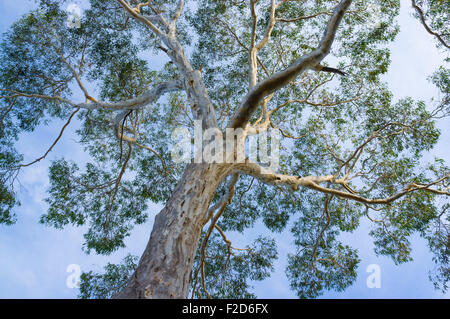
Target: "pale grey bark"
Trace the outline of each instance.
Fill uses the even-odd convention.
[[[183,80],[183,84],[190,103],[192,112],[195,119],[201,119],[203,124],[204,129],[217,127],[217,120],[214,108],[209,97],[201,75],[200,71],[194,69],[186,56],[182,46],[176,37],[176,22],[184,6],[184,1],[180,1],[178,7],[176,14],[170,22],[163,20],[162,25],[167,31],[162,30],[148,19],[133,8],[124,0],[117,0],[132,17],[146,25],[160,39],[163,44],[167,47],[165,51],[172,61],[178,68],[178,70]]]
[[[156,216],[150,239],[140,260],[136,270],[129,280],[127,286],[114,298],[187,298],[189,293],[193,264],[203,226],[206,222],[208,217],[208,209],[221,180],[228,174],[228,170],[225,166],[202,164],[189,164],[183,176],[174,191],[170,199],[162,211]]]
[[[329,53],[333,42],[335,38],[338,27],[343,17],[345,12],[352,2],[351,0],[342,0],[335,9],[318,47],[313,51],[301,57],[284,70],[278,72],[256,85],[247,95],[244,99],[228,127],[237,128],[245,128],[252,114],[254,113],[265,97],[285,86],[304,71],[320,63]]]

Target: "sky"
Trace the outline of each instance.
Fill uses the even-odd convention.
[[[86,160],[86,155],[75,142],[76,125],[71,125],[66,131],[58,144],[46,159],[21,173],[18,194],[22,205],[15,210],[19,220],[12,226],[0,225],[0,298],[76,298],[78,290],[67,286],[67,280],[74,272],[67,272],[69,265],[79,265],[82,271],[101,271],[106,262],[117,263],[128,253],[140,256],[147,243],[155,215],[161,210],[161,205],[149,205],[149,219],[147,223],[136,227],[126,242],[127,247],[109,256],[87,255],[81,250],[85,228],[66,227],[62,230],[56,230],[38,223],[39,217],[47,211],[47,205],[44,200],[48,186],[48,168],[51,160],[64,156],[82,165]],[[367,235],[371,227],[366,223],[362,223],[361,227],[351,234],[346,234],[341,238],[351,246],[358,249],[361,262],[358,269],[358,278],[354,284],[342,293],[327,292],[320,298],[450,298],[450,292],[444,294],[434,289],[428,278],[428,272],[433,266],[425,241],[415,236],[412,243],[414,261],[397,267],[388,257],[378,257],[374,254],[372,238]],[[396,99],[407,96],[426,101],[437,94],[436,88],[425,79],[442,64],[443,55],[436,49],[432,38],[417,21],[411,17],[410,1],[401,0],[402,8],[400,18],[401,31],[391,49],[391,68],[384,78],[388,83]],[[295,293],[291,291],[284,270],[287,264],[287,254],[292,251],[292,238],[288,231],[276,235],[279,252],[279,257],[275,264],[275,271],[270,278],[262,282],[253,283],[255,294],[260,298],[296,298]],[[56,121],[46,127],[42,127],[30,134],[22,135],[17,147],[25,156],[25,161],[34,159],[42,154],[53,141],[55,137],[55,127],[60,127],[64,123]],[[34,0],[0,0],[0,33],[4,33],[14,21],[34,7]],[[450,134],[448,130],[450,119],[438,123],[442,131],[442,135],[436,149],[424,159],[430,159],[434,156],[442,157],[450,163]],[[244,234],[231,233],[226,235],[234,242],[250,242],[259,235],[267,232],[260,223]],[[370,274],[367,270],[368,265],[378,265],[380,272],[380,288],[368,288],[367,279]]]

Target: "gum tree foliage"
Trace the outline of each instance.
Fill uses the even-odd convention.
[[[117,265],[108,263],[105,267],[105,274],[97,274],[90,271],[81,275],[80,292],[79,297],[85,299],[104,299],[113,297],[119,288],[120,289],[137,266],[137,256],[127,255],[122,261],[122,263]]]
[[[29,132],[56,119],[68,121],[60,131],[55,131],[55,144],[70,122],[78,122],[77,138],[89,156],[90,162],[82,167],[67,157],[54,159],[49,171],[48,212],[40,217],[43,224],[59,228],[69,225],[88,225],[84,246],[87,253],[109,254],[121,248],[135,225],[144,223],[148,217],[147,203],[169,203],[178,195],[175,186],[188,175],[193,166],[173,163],[170,156],[172,130],[182,125],[192,131],[194,119],[203,119],[203,128],[243,128],[246,136],[271,129],[280,131],[282,137],[279,171],[262,174],[258,163],[208,164],[211,169],[218,167],[226,171],[205,210],[192,213],[208,215],[198,230],[198,248],[186,271],[191,287],[170,295],[147,293],[156,284],[144,281],[147,259],[128,256],[121,265],[107,265],[104,274],[83,273],[80,298],[107,298],[115,296],[125,287],[145,286],[134,297],[255,298],[250,282],[269,277],[278,254],[273,238],[287,227],[291,228],[295,244],[288,258],[287,274],[292,289],[302,298],[314,298],[329,290],[342,291],[355,281],[359,260],[357,251],[340,241],[340,234],[355,231],[362,218],[371,221],[376,254],[390,256],[396,264],[411,261],[410,236],[417,233],[427,240],[436,265],[429,274],[437,289],[446,290],[449,279],[449,168],[443,158],[427,163],[422,158],[440,139],[436,121],[449,115],[449,71],[444,64],[429,78],[442,93],[431,102],[416,101],[408,97],[395,101],[386,83],[380,79],[390,66],[389,46],[400,30],[395,18],[399,12],[400,2],[395,0],[315,1],[277,0],[178,1],[90,0],[78,28],[68,28],[67,1],[40,0],[36,9],[15,22],[4,36],[0,49],[0,189],[0,222],[8,225],[15,223],[18,201],[14,190],[18,173],[47,156],[53,145],[37,160],[27,164],[15,148],[20,132]],[[440,49],[446,51],[449,41],[449,3],[445,1],[412,1],[416,18],[431,35]],[[230,242],[225,233],[233,231],[244,233],[261,220],[269,231],[246,248]],[[162,67],[155,67],[155,59],[164,61]],[[212,183],[205,174],[205,184]]]

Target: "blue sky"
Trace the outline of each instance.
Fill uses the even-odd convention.
[[[69,127],[58,144],[46,159],[21,173],[18,191],[22,206],[16,209],[19,221],[13,226],[0,225],[0,298],[75,298],[78,293],[77,289],[71,289],[66,286],[66,279],[70,274],[65,271],[69,264],[79,264],[84,271],[100,271],[107,262],[119,262],[121,258],[129,253],[140,255],[146,245],[151,229],[154,217],[162,208],[158,205],[149,205],[149,222],[136,228],[127,242],[127,248],[109,256],[86,255],[81,249],[85,228],[68,227],[63,230],[57,230],[38,224],[39,217],[46,212],[47,206],[44,201],[48,184],[48,167],[51,160],[62,156],[80,163],[86,162],[86,155],[74,141],[76,125]],[[376,256],[373,252],[372,240],[367,234],[371,226],[364,222],[361,227],[352,234],[346,234],[343,238],[345,242],[358,249],[361,260],[358,279],[353,286],[341,293],[330,292],[325,294],[323,298],[450,298],[450,293],[444,294],[434,290],[432,285],[428,280],[428,271],[434,266],[424,240],[417,237],[413,240],[413,262],[396,267],[389,258]],[[433,96],[437,96],[437,91],[426,79],[442,62],[443,56],[435,47],[431,37],[416,20],[411,17],[410,1],[402,0],[402,9],[400,20],[402,30],[392,47],[392,66],[385,78],[397,98],[408,96],[427,101]],[[270,279],[255,284],[255,293],[262,298],[296,298],[290,288],[284,272],[287,254],[292,250],[292,239],[287,231],[276,236],[279,249],[279,258],[275,265],[276,270]],[[54,122],[50,126],[40,128],[31,134],[22,135],[18,147],[25,155],[25,161],[39,157],[53,141],[55,137],[53,128],[62,126],[62,122]],[[0,0],[0,33],[5,32],[11,23],[35,6],[31,0]],[[450,120],[440,121],[439,126],[442,130],[442,136],[437,147],[426,159],[438,156],[450,161],[450,134],[448,130]],[[370,264],[379,264],[381,271],[381,288],[367,288],[366,281],[368,274],[365,268]],[[229,233],[230,239],[239,242],[248,242],[265,231],[263,226],[258,225],[244,235]]]

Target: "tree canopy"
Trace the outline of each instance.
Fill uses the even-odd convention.
[[[148,202],[164,204],[169,200],[187,165],[171,160],[172,132],[179,126],[194,132],[194,120],[203,119],[204,127],[243,128],[248,136],[272,129],[281,134],[279,171],[260,175],[261,164],[245,162],[222,181],[212,201],[210,226],[204,228],[194,263],[190,297],[253,298],[250,282],[269,277],[278,252],[273,237],[290,225],[295,240],[286,271],[292,289],[302,298],[314,298],[329,290],[343,291],[355,281],[359,260],[358,251],[340,242],[340,233],[355,231],[363,218],[371,221],[376,254],[390,256],[397,265],[411,260],[410,236],[418,234],[426,239],[437,267],[429,275],[436,288],[446,291],[450,275],[449,261],[450,235],[450,168],[444,158],[425,163],[422,157],[433,149],[440,137],[437,121],[450,115],[448,58],[429,79],[442,93],[431,103],[406,97],[396,102],[388,85],[381,79],[390,67],[390,46],[400,29],[395,18],[399,13],[400,0],[313,1],[281,0],[194,0],[184,1],[90,0],[78,27],[68,27],[67,0],[39,0],[39,7],[15,22],[4,36],[0,49],[0,223],[13,224],[16,220],[15,208],[18,204],[15,188],[19,171],[27,169],[47,156],[73,119],[79,120],[78,138],[90,160],[83,168],[68,157],[54,160],[49,171],[48,210],[40,219],[41,223],[59,228],[69,225],[88,225],[84,245],[85,252],[109,254],[122,247],[135,226],[148,220]],[[129,255],[122,265],[107,265],[105,274],[85,273],[82,278],[81,298],[111,298],[122,287],[137,266],[137,259]],[[412,1],[418,23],[422,24],[443,53],[449,46],[449,1],[435,0]],[[54,119],[64,119],[66,123],[55,135],[55,143],[33,162],[27,163],[15,149],[21,132],[31,132]],[[247,247],[237,247],[227,239],[226,231],[244,232],[258,221],[262,221],[269,231]],[[209,102],[202,104],[193,93],[205,90]],[[188,79],[202,79],[190,89]],[[155,60],[164,61],[162,67],[155,67]],[[197,109],[196,104],[209,107]]]

